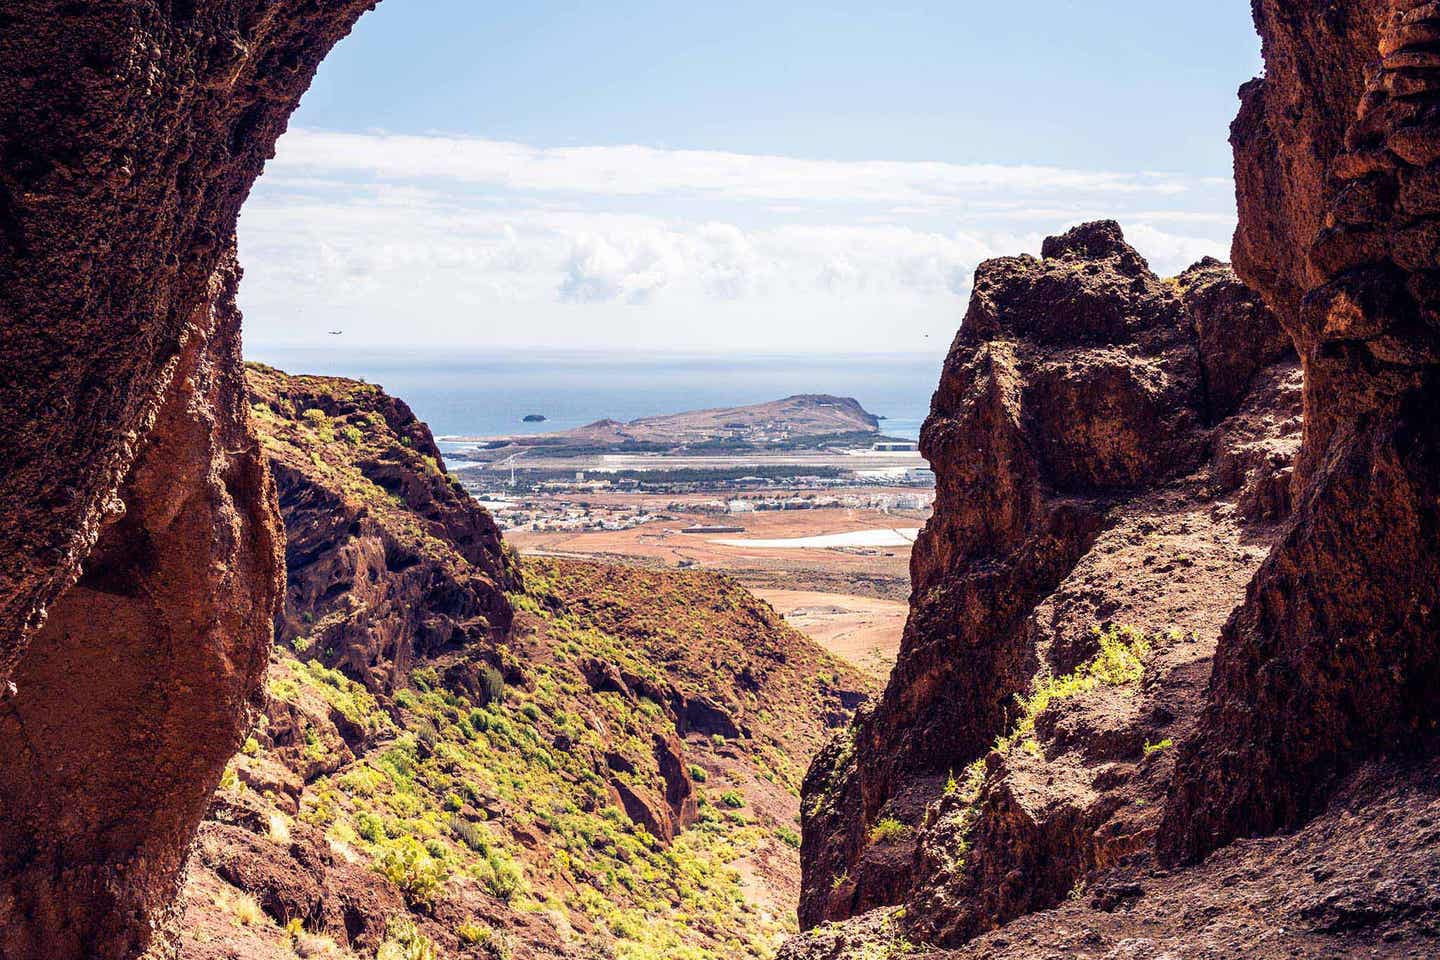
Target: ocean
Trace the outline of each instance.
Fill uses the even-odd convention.
[[[944,357],[907,354],[824,355],[701,355],[535,351],[500,352],[282,347],[261,346],[246,350],[246,356],[289,372],[364,378],[407,402],[438,436],[490,436],[563,430],[607,418],[621,420],[714,407],[746,405],[803,393],[825,393],[856,398],[868,411],[885,418],[880,429],[888,435],[917,440]],[[523,416],[534,413],[548,417],[545,423],[523,423]]]

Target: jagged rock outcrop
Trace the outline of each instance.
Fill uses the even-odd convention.
[[[1242,110],[1233,128],[1241,225],[1235,239],[1236,270],[1277,307],[1305,367],[1305,435],[1297,466],[1296,513],[1221,638],[1206,711],[1197,736],[1184,746],[1161,846],[1170,859],[1194,860],[1230,840],[1295,826],[1319,812],[1341,777],[1369,757],[1433,752],[1440,705],[1440,454],[1440,181],[1440,7],[1416,0],[1332,2],[1318,17],[1305,3],[1265,0],[1254,5],[1266,57],[1266,77],[1244,88]]]
[[[1169,760],[1143,748],[1181,736],[1198,714],[1212,641],[1289,506],[1283,490],[1298,439],[1300,372],[1276,318],[1220,264],[1205,261],[1172,282],[1155,276],[1112,223],[1094,223],[1046,241],[1040,260],[1027,256],[988,261],[978,270],[971,304],[946,364],[921,443],[937,474],[937,508],[912,554],[912,610],[899,660],[881,703],[854,724],[853,737],[823,751],[806,782],[803,926],[904,902],[910,907],[905,927],[931,943],[956,943],[1015,916],[1060,902],[1076,884],[1152,842],[1164,797]],[[1026,716],[1021,699],[1064,678],[1082,677],[1123,624],[1145,637],[1144,685],[1096,683]]]
[[[1181,510],[1179,531],[1193,538],[1200,515],[1186,512],[1219,493],[1220,514],[1250,526],[1238,540],[1210,537],[1214,563],[1190,556],[1150,570],[1208,567],[1208,609],[1191,634],[1151,637],[1088,661],[1056,631],[1077,608],[1135,610],[1149,586],[1124,562],[1125,542],[1109,535],[1141,517],[1135,536],[1155,533],[1154,496],[1110,508],[1120,524],[1101,533],[1030,622],[1042,680],[1016,706],[1022,722],[928,809],[915,834],[911,872],[881,896],[865,896],[865,850],[896,827],[861,836],[846,816],[868,825],[897,807],[895,784],[863,793],[842,816],[806,838],[807,858],[843,880],[829,898],[807,873],[807,897],[832,916],[906,896],[903,917],[877,911],[789,945],[786,959],[851,956],[904,935],[958,947],[947,957],[1025,957],[1082,951],[1095,956],[1425,956],[1433,954],[1440,889],[1435,821],[1440,560],[1440,388],[1435,377],[1440,354],[1440,6],[1420,1],[1308,3],[1256,0],[1268,72],[1242,90],[1242,110],[1233,128],[1240,213],[1235,269],[1272,307],[1303,366],[1303,435],[1299,443],[1274,413],[1293,407],[1294,366],[1261,357],[1282,344],[1273,330],[1258,339],[1217,335],[1213,311],[1231,309],[1192,273],[1180,279],[1202,352],[1228,348],[1230,357],[1201,361],[1210,433],[1208,465],[1178,481],[1202,486],[1177,500],[1173,484],[1153,488]],[[872,769],[894,780],[895,763],[864,754],[895,694],[893,688],[874,719],[860,725],[853,755],[832,749],[811,780],[864,786]],[[984,697],[995,695],[988,652],[974,667]],[[994,498],[1002,530],[1014,511],[1008,493]],[[1121,577],[1092,578],[1119,557]],[[1175,609],[1173,587],[1153,594]],[[921,683],[918,700],[944,695]],[[996,408],[1017,394],[994,390]],[[930,595],[917,595],[915,624]],[[1079,657],[1080,671],[1054,679]],[[848,862],[859,877],[832,872]],[[1027,560],[1038,579],[1050,568]],[[1224,616],[1244,584],[1243,603]]]
[[[227,754],[234,746],[261,671],[278,577],[278,524],[240,396],[238,326],[229,309],[235,215],[322,56],[371,2],[315,4],[303,0],[77,4],[49,0],[13,0],[0,9],[0,418],[0,735],[0,803],[0,956],[128,957],[147,942],[174,888],[183,853]]]
[[[260,419],[286,531],[287,590],[284,607],[276,623],[276,640],[362,680],[373,691],[403,686],[411,665],[449,649],[478,657],[508,630],[513,614],[503,592],[517,585],[518,571],[504,549],[494,520],[448,473],[430,431],[405,404],[374,385],[341,378],[293,376],[253,363],[246,369],[253,414]]]

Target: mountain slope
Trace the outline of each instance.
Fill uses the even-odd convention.
[[[457,519],[478,510],[428,460],[428,435],[399,403],[363,383],[251,369],[256,418],[281,486],[292,580],[269,680],[270,704],[227,773],[201,831],[182,900],[181,958],[419,957],[428,943],[446,957],[765,957],[791,930],[798,891],[798,785],[808,757],[857,702],[866,680],[787,626],[769,607],[721,576],[556,561],[517,561]],[[450,607],[429,616],[420,582],[448,597],[468,584],[476,597],[503,600],[507,629],[494,613],[476,631]],[[380,564],[404,548],[413,562]]]
[[[253,415],[277,485],[285,525],[287,589],[284,608],[276,623],[277,642],[349,672],[374,692],[405,684],[405,672],[419,659],[446,649],[495,642],[508,630],[512,613],[503,591],[514,586],[518,571],[503,549],[493,518],[450,478],[429,430],[404,403],[372,385],[339,378],[293,376],[253,363],[245,370]]]

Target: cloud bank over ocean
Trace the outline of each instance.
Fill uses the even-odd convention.
[[[352,343],[604,347],[633,343],[667,349],[935,350],[947,343],[965,306],[972,271],[985,257],[1037,251],[1042,237],[1083,220],[1114,216],[1159,272],[1175,273],[1203,255],[1226,256],[1234,218],[1230,180],[1149,172],[1084,171],[1050,166],[823,160],[625,145],[545,148],[473,137],[339,133],[300,129],[288,133],[241,217],[242,305],[253,342],[307,342],[342,327]]]

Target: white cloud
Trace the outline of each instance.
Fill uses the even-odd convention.
[[[713,151],[660,149],[636,145],[543,148],[475,137],[368,134],[315,131],[301,128],[286,133],[270,166],[271,174],[314,180],[342,173],[386,180],[443,179],[513,191],[574,193],[632,197],[677,194],[717,195],[755,200],[780,201],[952,205],[983,193],[1133,194],[1162,195],[1183,193],[1200,184],[1200,179],[1153,172],[1132,173],[1077,170],[1051,166],[880,161],[831,161]]]
[[[289,133],[241,218],[242,300],[251,339],[270,342],[318,339],[332,326],[370,343],[615,345],[637,341],[662,346],[866,350],[949,340],[962,313],[976,265],[988,256],[1038,251],[1042,237],[1087,219],[1115,216],[1159,273],[1174,273],[1203,255],[1225,256],[1232,219],[1230,194],[1196,178],[989,165],[824,161],[636,147],[535,148],[479,139],[300,132]]]

